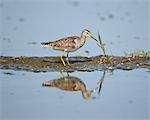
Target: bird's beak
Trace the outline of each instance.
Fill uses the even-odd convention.
[[[98,42],[98,40],[92,36],[90,36],[92,39]]]

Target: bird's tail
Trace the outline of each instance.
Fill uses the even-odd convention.
[[[43,46],[41,47],[52,47],[52,42],[44,42],[40,44]]]
[[[47,87],[53,87],[53,80],[52,80],[42,83],[42,86]]]

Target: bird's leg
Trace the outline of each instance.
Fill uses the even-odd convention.
[[[69,73],[67,71],[67,77],[69,77]]]
[[[61,76],[61,78],[64,78],[64,76],[63,72],[60,72]]]
[[[60,57],[61,60],[64,66],[66,66],[66,65],[63,59],[64,52],[63,51]]]
[[[69,52],[67,52],[67,56],[66,60],[69,66],[71,65],[69,61]]]

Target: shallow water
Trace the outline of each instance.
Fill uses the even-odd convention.
[[[59,78],[60,74],[55,72],[51,73],[34,73],[28,72],[6,71],[2,70],[1,75],[2,81],[1,79],[2,89],[1,93],[2,111],[2,118],[5,119],[55,119],[82,119],[109,119],[107,120],[116,119],[131,119],[135,120],[140,119],[145,120],[149,118],[149,78],[148,80],[149,75],[147,70],[141,69],[130,71],[125,71],[117,70],[112,73],[106,72],[101,91],[99,96],[97,89],[88,100],[83,99],[80,91],[74,92],[65,91],[55,88],[42,87],[42,83],[50,80]],[[99,86],[98,83],[103,73],[102,70],[98,72],[74,72],[69,75],[77,77],[85,83],[86,87],[90,90],[94,89]],[[15,75],[11,75],[3,74],[5,72],[10,72]]]
[[[1,55],[8,56],[6,55],[15,56],[58,56],[60,52],[41,48],[40,43],[44,41],[50,41],[69,35],[78,35],[83,28],[89,28],[96,37],[97,31],[100,31],[102,39],[106,44],[107,53],[117,55],[123,55],[125,51],[129,53],[139,50],[149,50],[148,42],[150,32],[148,28],[148,9],[149,5],[146,0],[138,1],[134,0],[129,2],[123,2],[118,0],[112,1],[109,0],[101,2],[97,0],[83,2],[75,1],[49,1],[38,2],[32,1],[25,2],[24,0],[11,2],[8,0],[0,4],[2,25],[1,48],[0,46]],[[103,119],[110,120],[146,120],[150,119],[150,98],[149,89],[150,85],[149,78],[149,69],[137,69],[129,71],[117,70],[112,72],[107,70],[99,96],[98,93],[99,81],[103,75],[103,71],[87,72],[77,72],[69,73],[69,75],[79,78],[86,86],[88,90],[96,90],[88,100],[84,100],[80,91],[65,91],[57,88],[43,87],[41,83],[51,80],[60,78],[61,74],[57,72],[34,73],[22,71],[0,70],[0,83],[1,87],[0,92],[0,102],[1,106],[0,119],[9,120],[30,119],[28,120],[38,119],[49,120],[47,119],[58,120],[68,120],[72,119],[95,120]],[[71,55],[93,56],[101,54],[101,52],[92,39],[88,39],[83,47],[75,53],[71,53]]]

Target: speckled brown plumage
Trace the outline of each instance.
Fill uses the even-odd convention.
[[[43,43],[41,44],[46,46],[44,47],[48,46],[46,47],[51,47],[53,49],[64,51],[66,50],[67,52],[67,50],[72,51],[74,51],[76,48],[76,41],[74,41],[80,38],[76,36],[71,36],[73,37],[68,37],[57,40],[53,42],[49,42]]]
[[[81,91],[81,92],[83,96],[83,98],[87,99],[87,98],[91,97],[92,91],[86,89],[86,86],[83,81],[82,82],[79,78],[72,76],[68,76],[70,77],[62,77],[56,80],[50,80],[46,82],[43,83],[42,86],[50,87],[54,87],[58,88],[62,90],[71,91]]]

